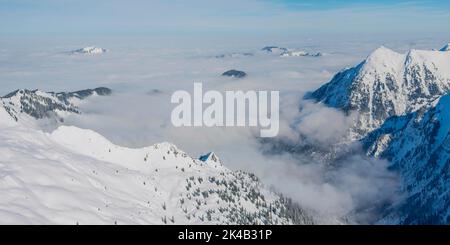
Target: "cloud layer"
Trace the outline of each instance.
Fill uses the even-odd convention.
[[[279,40],[271,38],[259,39],[223,39],[215,37],[208,39],[194,38],[172,39],[152,38],[130,39],[29,39],[1,39],[0,62],[1,93],[5,94],[18,88],[37,88],[49,91],[66,91],[103,86],[111,87],[116,92],[110,97],[93,98],[80,106],[84,114],[67,118],[65,123],[95,130],[119,145],[138,147],[145,146],[164,141],[171,141],[194,157],[214,150],[227,166],[256,173],[266,183],[289,196],[317,214],[325,222],[335,222],[343,216],[349,216],[356,222],[371,222],[375,213],[372,204],[393,201],[398,182],[396,175],[386,170],[386,162],[367,158],[355,145],[351,155],[340,159],[330,166],[316,159],[311,153],[285,152],[278,154],[267,154],[257,137],[259,131],[255,128],[174,128],[170,122],[170,114],[174,105],[169,102],[173,91],[182,89],[192,91],[194,82],[203,82],[204,89],[212,89],[222,91],[230,89],[247,90],[279,90],[281,94],[281,119],[280,138],[301,144],[321,145],[326,149],[344,135],[352,119],[333,109],[301,100],[304,93],[317,87],[331,78],[334,73],[343,68],[358,63],[373,49],[382,44],[402,51],[412,47],[430,48],[442,46],[443,40],[414,39],[368,40],[308,38]],[[272,44],[328,54],[321,57],[283,57],[259,53],[261,47]],[[110,52],[97,56],[71,56],[64,52],[89,45],[94,45],[107,48]],[[240,80],[221,77],[222,73],[230,68],[246,71],[248,77]],[[219,59],[214,56],[232,52],[254,52],[254,56],[248,57]]]

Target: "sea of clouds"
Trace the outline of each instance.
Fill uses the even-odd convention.
[[[102,86],[111,87],[114,91],[113,96],[92,98],[80,105],[83,114],[68,117],[64,123],[95,130],[117,144],[132,147],[141,147],[164,141],[171,142],[194,157],[212,151],[216,152],[226,166],[256,173],[263,182],[296,201],[319,217],[319,222],[330,223],[341,222],[343,217],[349,217],[349,222],[370,223],[377,219],[378,211],[375,206],[394,202],[399,198],[397,174],[387,170],[388,162],[367,158],[361,150],[353,150],[351,154],[341,158],[331,167],[306,154],[287,152],[272,154],[264,151],[256,128],[176,128],[171,125],[170,116],[174,105],[170,103],[171,94],[177,90],[192,91],[194,82],[202,82],[205,90],[280,90],[280,129],[279,138],[291,142],[307,141],[326,148],[341,139],[350,125],[352,116],[302,99],[303,95],[330,80],[334,74],[343,68],[353,66],[360,62],[374,49],[382,44],[402,52],[412,48],[430,48],[442,46],[443,40],[410,38],[402,40],[364,39],[317,37],[276,38],[272,37],[248,38],[233,38],[225,37],[107,38],[98,38],[35,38],[31,40],[16,38],[0,40],[0,93],[5,94],[18,88],[37,89],[48,91],[71,91]],[[324,53],[323,57],[282,57],[263,53],[259,50],[266,45],[272,45]],[[92,45],[108,49],[107,53],[99,55],[69,55],[68,51]],[[235,79],[219,76],[228,69],[244,70],[248,75],[245,79]],[[252,51],[253,56],[233,58],[216,58],[217,55]]]

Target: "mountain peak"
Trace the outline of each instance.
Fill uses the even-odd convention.
[[[11,98],[17,96],[28,94],[33,94],[37,92],[38,91],[40,90],[35,89],[37,90],[22,89],[18,89],[14,91],[9,93],[4,96],[0,96],[0,98]]]
[[[389,117],[403,115],[417,110],[423,106],[428,105],[439,97],[450,92],[450,74],[446,71],[450,63],[446,53],[440,54],[433,51],[413,50],[404,55],[382,46],[371,53],[365,61],[354,67],[343,71],[335,75],[331,81],[310,94],[311,97],[332,107],[339,108],[346,112],[357,111],[358,117],[352,130],[352,139],[359,138],[379,126]]]
[[[381,46],[377,48],[372,52],[370,56],[376,54],[391,53],[398,53],[393,50],[383,45],[381,45]]]
[[[374,50],[367,58],[365,62],[368,64],[376,64],[389,65],[389,62],[391,62],[393,58],[394,60],[395,61],[399,59],[404,56],[405,55],[403,55],[392,50],[384,46],[380,46],[380,47]]]
[[[450,51],[450,43],[447,44],[438,51]]]
[[[21,116],[25,114],[35,119],[54,118],[61,122],[62,118],[57,114],[62,112],[75,113],[79,114],[80,112],[76,104],[76,102],[91,96],[96,95],[103,96],[110,95],[112,91],[109,88],[101,87],[99,88],[82,90],[74,92],[61,92],[57,93],[53,92],[46,92],[39,90],[20,89],[12,92],[0,98],[0,103],[15,121],[18,121]]]
[[[80,49],[74,50],[70,53],[77,54],[99,54],[107,52],[107,50],[105,49],[93,46],[89,46]]]
[[[209,162],[211,161],[215,163],[219,163],[220,165],[221,161],[220,160],[214,152],[210,152],[206,154],[199,157],[199,160],[203,162]]]

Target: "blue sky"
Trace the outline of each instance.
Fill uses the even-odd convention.
[[[448,23],[450,23],[450,0],[380,0],[376,1],[362,0],[357,1],[343,0],[219,0],[152,0],[148,1],[140,0],[38,0],[0,0],[0,35],[43,35],[47,34],[64,35],[73,35],[96,34],[100,35],[145,34],[196,34],[200,33],[225,34],[304,33],[364,33],[369,34],[388,33],[430,33],[449,32]]]
[[[292,0],[283,0],[279,1],[275,0],[267,0],[275,3],[279,3],[283,4],[292,8],[305,9],[331,9],[348,7],[353,6],[364,6],[362,5],[371,6],[385,6],[400,5],[404,6],[408,5],[411,6],[428,7],[435,8],[450,7],[450,1],[442,0],[355,0]]]

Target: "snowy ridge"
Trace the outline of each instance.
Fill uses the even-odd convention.
[[[84,99],[91,96],[106,96],[111,94],[111,90],[107,88],[101,87],[94,89],[89,89],[73,92],[66,93],[66,92],[57,93],[51,92],[45,92],[38,90],[31,90],[23,89],[17,90],[3,97],[0,97],[0,106],[16,121],[22,120],[23,121],[32,121],[32,119],[49,119],[57,121],[62,121],[64,116],[68,113],[80,113],[77,104]]]
[[[232,171],[219,164],[212,164],[192,158],[170,143],[163,143],[139,149],[132,149],[115,145],[95,132],[74,127],[62,126],[50,134],[17,125],[1,129],[0,138],[0,152],[2,159],[0,166],[0,193],[3,197],[0,201],[0,223],[28,224],[294,224],[304,224],[313,222],[309,215],[289,200],[274,193],[262,185],[254,175],[238,171]]]
[[[279,56],[284,57],[299,57],[303,56],[318,57],[323,56],[323,54],[319,52],[317,53],[310,53],[306,51],[300,50],[301,51],[297,51],[293,50],[295,51],[286,51],[280,54],[282,55]]]
[[[443,47],[439,50],[441,51],[450,51],[450,43],[448,44],[447,44]]]
[[[332,107],[339,108],[346,112],[357,111],[359,115],[351,132],[351,139],[359,139],[369,132],[379,127],[388,117],[402,115],[415,111],[424,106],[429,105],[438,98],[450,91],[450,53],[446,52],[417,50],[412,50],[405,54],[400,54],[385,47],[381,47],[376,50],[364,61],[355,67],[342,71],[335,75],[331,81],[307,96]]]
[[[318,57],[323,55],[323,54],[319,52],[315,53],[311,53],[303,50],[290,49],[282,47],[274,46],[267,46],[261,49],[261,50],[265,52],[266,53],[277,54],[281,57],[299,57],[303,56]]]
[[[79,49],[71,51],[72,54],[85,54],[92,55],[106,53],[107,51],[106,49],[100,48],[99,47],[89,46],[90,47],[86,47]]]

